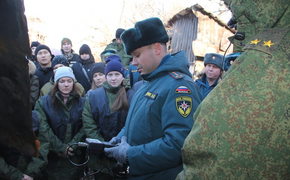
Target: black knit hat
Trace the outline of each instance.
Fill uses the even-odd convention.
[[[169,37],[164,26],[162,22],[159,18],[153,17],[154,18],[149,18],[142,21],[136,22],[135,27],[124,31],[121,35],[121,39],[125,47],[125,53],[129,55],[133,51],[144,46],[146,46],[155,43],[164,43],[168,42],[169,38]]]
[[[31,44],[31,48],[33,47],[37,47],[41,44],[37,41],[33,41]]]
[[[116,31],[115,37],[118,38],[120,38],[120,36],[125,30],[126,29],[118,28]]]
[[[120,72],[124,77],[124,68],[122,64],[117,57],[121,58],[120,57],[116,55],[112,55],[110,56],[106,59],[106,63],[107,62],[105,69],[105,75],[107,76],[108,73],[112,71],[116,71]]]
[[[35,56],[37,56],[38,51],[43,50],[41,49],[45,49],[49,51],[50,55],[52,55],[51,51],[49,47],[45,45],[41,45],[37,46],[37,48],[35,50]]]
[[[86,54],[91,54],[91,50],[89,46],[87,44],[83,44],[80,48],[79,53],[79,55]]]
[[[53,59],[51,65],[52,68],[54,68],[54,66],[58,64],[62,64],[66,66],[69,66],[69,63],[67,59],[62,55],[56,55]]]
[[[105,64],[103,63],[95,63],[91,71],[92,76],[92,78],[94,74],[98,72],[101,73],[105,74]]]

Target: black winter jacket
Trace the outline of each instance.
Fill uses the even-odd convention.
[[[50,78],[54,76],[53,69],[52,67],[45,68],[39,67],[36,71],[34,75],[38,77],[39,81],[39,92],[40,90],[46,83],[50,81]]]
[[[91,71],[91,70],[95,63],[94,64],[94,59],[92,55],[90,55],[90,59],[86,60],[83,60],[81,59],[72,66],[73,71],[76,79],[77,81],[78,82],[84,87],[85,91],[86,92],[91,89],[92,78]],[[83,70],[84,68],[85,72]],[[86,75],[85,73],[86,71]]]

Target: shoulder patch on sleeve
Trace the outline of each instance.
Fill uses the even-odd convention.
[[[169,75],[175,79],[183,79],[184,78],[184,74],[183,76],[180,72],[168,72]]]
[[[259,51],[272,55],[275,50],[278,46],[280,42],[287,33],[290,30],[286,28],[272,28],[270,29],[266,29],[262,31],[249,41],[247,45],[242,49],[245,50],[255,50]]]
[[[178,94],[190,94],[191,92],[189,88],[185,86],[180,86],[176,88],[175,93]]]
[[[185,118],[188,117],[191,112],[192,108],[192,98],[187,96],[178,96],[180,97],[176,97],[175,100],[176,108],[178,112],[181,116]]]

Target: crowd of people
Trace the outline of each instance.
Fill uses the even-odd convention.
[[[232,22],[236,22],[238,31],[248,32],[245,39],[249,40],[248,44],[244,45],[243,52],[235,52],[226,57],[216,53],[206,53],[204,59],[205,70],[200,74],[200,79],[193,81],[189,68],[189,63],[184,50],[171,55],[166,48],[169,37],[161,20],[154,17],[137,22],[133,28],[116,30],[115,38],[100,55],[102,62],[96,62],[87,43],[82,45],[77,55],[72,48],[72,42],[68,37],[61,40],[61,55],[54,55],[48,46],[35,42],[31,43],[32,56],[27,56],[29,70],[32,114],[34,131],[40,142],[39,157],[29,157],[13,148],[0,143],[0,179],[13,179],[30,180],[34,179],[59,180],[77,180],[89,178],[107,180],[121,178],[133,180],[156,180],[165,179],[169,180],[208,179],[286,179],[290,178],[289,149],[289,96],[290,78],[289,47],[290,33],[289,28],[290,6],[287,0],[277,0],[270,2],[260,0],[239,2],[242,8],[236,6],[235,1],[224,0],[233,13]],[[73,146],[79,142],[85,142],[87,137],[110,143],[114,147],[108,147],[97,155],[90,156],[84,147]],[[85,167],[76,165],[86,161],[88,155],[91,159],[86,166],[95,173],[90,176],[84,173]],[[114,176],[114,169],[123,170],[126,176]],[[244,23],[257,31],[250,33]],[[101,171],[105,165],[109,171]]]

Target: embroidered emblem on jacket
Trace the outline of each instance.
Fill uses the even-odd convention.
[[[192,107],[192,98],[187,96],[180,96],[175,99],[176,104],[176,108],[180,115],[184,117],[184,118],[189,117],[187,116],[191,113]]]

